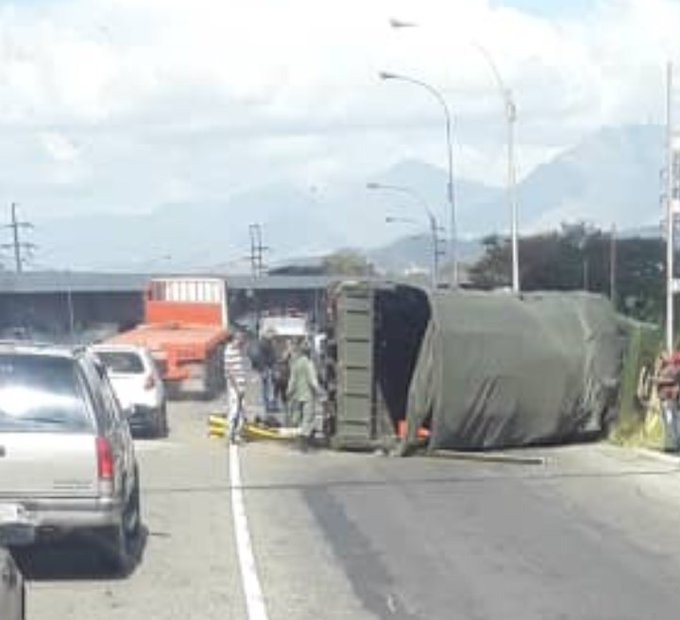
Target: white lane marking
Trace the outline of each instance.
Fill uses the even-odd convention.
[[[238,446],[231,444],[229,455],[229,461],[233,522],[243,590],[246,602],[248,620],[267,620],[268,617],[264,598],[258,575],[250,536],[245,508],[241,478]]]

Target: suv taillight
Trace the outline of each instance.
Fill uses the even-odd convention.
[[[155,377],[151,374],[147,376],[147,377],[144,384],[144,388],[148,390],[154,388],[156,384],[156,382]]]
[[[113,477],[113,459],[110,444],[107,438],[99,436],[96,439],[97,467],[98,475],[99,480],[111,480]]]

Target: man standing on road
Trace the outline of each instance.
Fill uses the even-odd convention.
[[[314,407],[315,399],[320,393],[315,367],[311,359],[311,353],[308,345],[304,343],[299,346],[298,351],[291,366],[287,392],[288,401],[294,421],[300,424],[300,449],[305,452],[309,446],[314,429],[315,412]]]
[[[240,339],[233,337],[228,340],[225,350],[225,367],[227,383],[227,388],[226,392],[228,408],[229,434],[230,441],[232,444],[238,441],[244,420],[244,400],[246,384],[245,372],[242,363],[242,355],[240,349]]]
[[[262,391],[262,400],[265,413],[269,413],[274,410],[273,385],[273,370],[276,359],[273,341],[273,333],[267,331],[259,341],[256,359],[256,368],[260,375]]]
[[[288,406],[287,391],[290,375],[291,356],[292,354],[290,340],[285,340],[284,349],[277,357],[273,373],[273,397],[277,408],[282,408],[284,413],[283,418],[284,427],[289,425],[290,412]]]

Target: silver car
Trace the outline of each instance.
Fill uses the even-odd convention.
[[[133,544],[141,528],[138,469],[129,427],[100,361],[88,350],[20,343],[0,343],[0,513],[5,523],[14,519],[16,528],[34,531],[37,541],[77,533],[91,534],[100,542],[105,558],[115,570],[125,571],[131,567]]]

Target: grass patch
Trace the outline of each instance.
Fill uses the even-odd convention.
[[[618,405],[618,416],[610,430],[609,439],[612,443],[623,446],[662,449],[664,445],[664,429],[660,414],[660,404],[654,388],[646,398],[640,398],[640,376],[644,367],[653,372],[656,360],[662,349],[663,337],[661,330],[656,326],[632,321],[628,319],[621,319],[621,325],[627,337],[627,347],[624,358]]]

